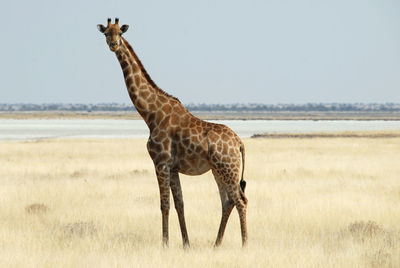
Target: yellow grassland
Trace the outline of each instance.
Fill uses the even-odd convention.
[[[386,267],[400,267],[400,138],[369,138],[347,137],[302,139],[285,137],[269,139],[245,139],[246,151],[246,167],[245,176],[247,181],[249,245],[241,249],[240,227],[236,210],[231,215],[221,248],[213,248],[220,220],[221,208],[217,187],[211,173],[195,177],[181,176],[186,218],[191,246],[189,250],[183,250],[176,213],[172,203],[170,215],[170,247],[164,249],[161,244],[161,218],[158,187],[152,163],[146,151],[145,139],[108,140],[94,139],[48,140],[21,142],[0,142],[0,267]]]

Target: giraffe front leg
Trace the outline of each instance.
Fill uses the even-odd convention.
[[[170,204],[170,189],[168,169],[167,170],[166,165],[159,165],[161,166],[156,166],[156,171],[159,188],[160,194],[160,204],[162,216],[162,226],[163,244],[164,246],[168,246],[169,235],[168,230],[168,224]]]
[[[187,232],[184,214],[184,205],[181,186],[178,172],[174,171],[171,171],[170,176],[170,185],[173,196],[175,206],[178,216],[181,231],[183,243],[183,245],[185,248],[190,246]]]

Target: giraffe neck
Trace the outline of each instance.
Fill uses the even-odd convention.
[[[160,108],[160,100],[166,101],[173,99],[181,104],[177,99],[169,95],[157,87],[145,70],[139,59],[127,41],[122,37],[122,43],[119,50],[115,53],[120,63],[124,75],[125,81],[130,98],[136,109],[142,117],[150,129],[154,128],[155,120],[157,112]]]

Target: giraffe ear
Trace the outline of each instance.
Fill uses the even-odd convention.
[[[104,25],[100,24],[98,24],[97,27],[100,32],[103,33],[105,32],[106,28]]]
[[[122,25],[120,29],[122,32],[123,33],[124,33],[128,30],[129,26],[130,25],[125,25],[127,24],[123,25]]]

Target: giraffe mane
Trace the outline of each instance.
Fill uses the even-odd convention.
[[[151,79],[150,75],[149,75],[138,57],[134,51],[132,47],[125,38],[121,37],[121,40],[122,38],[124,44],[128,50],[134,58],[138,65],[138,66],[146,79],[153,88],[154,88],[164,95],[168,97],[170,97],[176,100],[180,103],[179,99],[171,95],[163,90],[157,86],[155,82]]]

